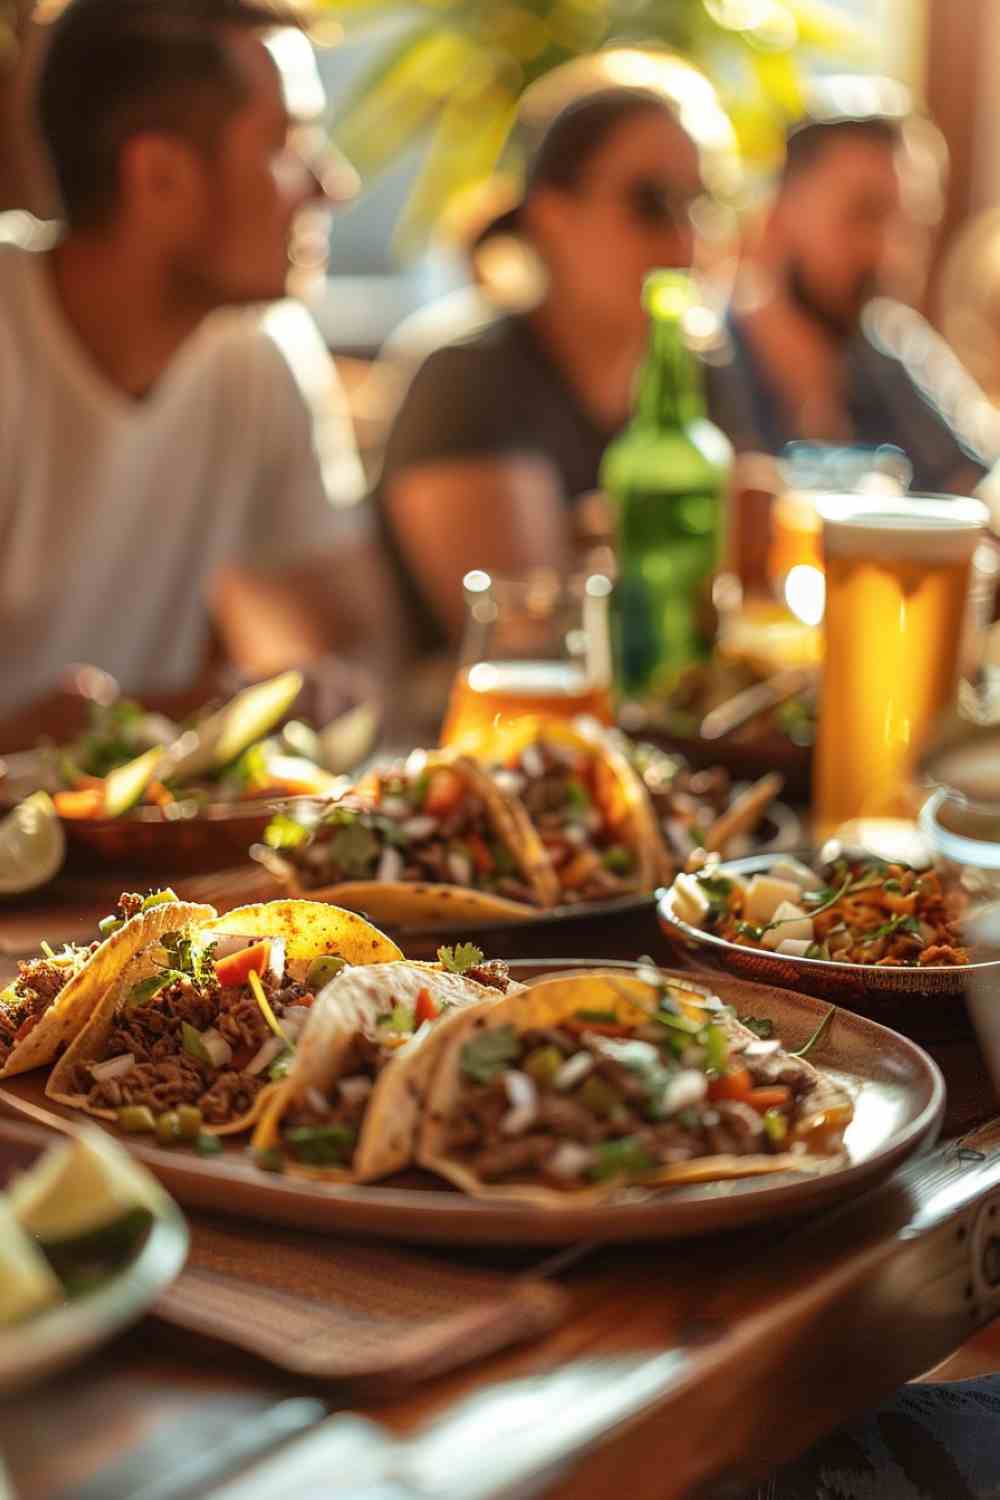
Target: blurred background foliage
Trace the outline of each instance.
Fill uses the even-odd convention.
[[[553,70],[606,49],[627,49],[640,63],[606,81],[646,83],[640,58],[673,54],[712,81],[731,122],[740,154],[751,171],[768,169],[778,158],[785,126],[806,111],[808,74],[817,66],[850,68],[863,62],[871,40],[862,27],[820,0],[321,0],[320,36],[331,41],[394,22],[372,63],[342,103],[334,126],[337,142],[367,179],[378,176],[418,139],[426,143],[424,157],[400,227],[401,242],[415,247],[458,197],[489,177],[501,161],[510,169],[509,134],[524,101]]]

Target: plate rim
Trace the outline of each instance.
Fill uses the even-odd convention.
[[[218,1186],[230,1183],[226,1211],[246,1218],[290,1224],[329,1236],[360,1237],[400,1243],[557,1245],[592,1240],[608,1243],[638,1240],[665,1240],[729,1230],[772,1217],[789,1216],[823,1202],[839,1202],[887,1175],[937,1135],[944,1112],[946,1087],[939,1067],[923,1048],[902,1033],[836,1005],[843,1026],[873,1034],[870,1055],[876,1061],[886,1054],[878,1039],[891,1039],[891,1052],[904,1051],[923,1078],[927,1098],[916,1116],[880,1145],[873,1156],[811,1177],[780,1174],[725,1183],[723,1190],[711,1183],[656,1193],[644,1188],[627,1189],[621,1201],[544,1208],[511,1200],[478,1199],[449,1188],[372,1184],[327,1184],[263,1173],[241,1154],[234,1161],[176,1153],[116,1134],[161,1180],[170,1194],[196,1210],[218,1210]],[[761,986],[740,977],[704,975],[657,965],[664,974],[698,990],[716,992],[716,982],[754,992],[769,989],[774,1000],[801,1004],[819,1020],[831,1003],[775,986]],[[635,970],[636,961],[615,959],[521,959],[509,961],[512,972],[563,973],[607,969]],[[62,1127],[77,1114],[57,1105],[50,1109],[13,1096],[0,1084],[0,1104],[25,1118]],[[414,1223],[403,1233],[399,1221],[419,1206],[429,1211],[430,1223]],[[309,1212],[315,1204],[327,1205],[327,1215]],[[242,1194],[253,1207],[236,1206]],[[349,1206],[341,1217],[335,1213],[337,1204]]]

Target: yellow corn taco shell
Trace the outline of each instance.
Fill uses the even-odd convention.
[[[400,950],[386,936],[355,914],[320,902],[289,899],[239,907],[219,918],[210,908],[195,908],[199,912],[210,912],[209,920],[201,917],[186,923],[187,931],[197,927],[205,936],[215,933],[236,936],[284,939],[286,960],[309,960],[322,954],[338,954],[350,964],[377,964],[401,958]],[[136,955],[103,998],[86,1025],[51,1073],[46,1090],[48,1097],[106,1119],[115,1120],[115,1111],[92,1108],[85,1097],[74,1090],[73,1080],[76,1063],[101,1060],[118,1011],[134,985],[155,972],[163,963],[156,941]],[[247,1114],[222,1126],[205,1125],[206,1134],[232,1134],[248,1129],[261,1112],[270,1094],[280,1085],[274,1084],[261,1090]],[[160,931],[172,930],[167,923]]]
[[[649,1020],[656,1006],[656,991],[636,977],[609,972],[545,979],[518,995],[506,996],[490,1010],[477,1010],[462,1017],[447,1035],[422,1121],[417,1148],[417,1162],[473,1196],[525,1201],[551,1209],[577,1204],[601,1202],[622,1189],[621,1180],[562,1190],[540,1184],[486,1183],[466,1163],[450,1155],[446,1146],[449,1122],[455,1114],[464,1087],[460,1068],[462,1047],[479,1029],[513,1025],[518,1032],[557,1026],[580,1009],[614,1011],[623,1025],[640,1025]],[[653,1187],[725,1180],[783,1172],[810,1173],[826,1170],[840,1158],[834,1148],[827,1152],[707,1156],[661,1168],[631,1183]],[[787,1063],[815,1083],[809,1119],[803,1122],[804,1139],[813,1125],[835,1149],[854,1111],[847,1093],[803,1059],[788,1057]],[[686,998],[682,982],[671,981],[673,997],[691,1017],[705,1017],[704,996],[692,989]],[[753,1034],[727,1013],[714,1013],[711,1019],[724,1027],[731,1041],[753,1039]]]
[[[215,917],[217,912],[211,906],[172,901],[158,904],[138,913],[101,943],[85,964],[68,982],[28,1035],[13,1047],[0,1073],[0,1077],[11,1076],[49,1064],[79,1035],[100,1003],[131,959],[165,932],[180,929]]]
[[[289,1158],[287,1169],[291,1175],[335,1181],[370,1181],[401,1170],[412,1163],[421,1113],[436,1065],[449,1036],[471,1010],[489,1009],[502,999],[499,992],[432,965],[404,961],[365,969],[346,970],[326,986],[316,1001],[287,1079],[267,1102],[251,1142],[257,1151],[281,1147],[281,1124],[288,1112],[312,1089],[326,1095],[347,1064],[354,1039],[359,1032],[386,1045],[396,1040],[377,1024],[399,1004],[413,1005],[422,989],[428,990],[443,1012],[408,1037],[400,1037],[395,1055],[381,1068],[368,1101],[363,1124],[351,1167],[308,1166]]]

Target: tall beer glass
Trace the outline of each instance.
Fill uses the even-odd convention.
[[[823,685],[814,774],[814,824],[820,839],[853,818],[912,816],[908,787],[911,765],[936,716],[952,703],[956,690],[973,556],[989,515],[980,501],[945,497],[819,496],[827,590]]]

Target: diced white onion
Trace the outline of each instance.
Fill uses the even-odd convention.
[[[520,759],[521,767],[528,778],[538,778],[544,774],[544,760],[537,746],[530,744],[523,749]]]
[[[707,1094],[708,1080],[703,1072],[693,1069],[684,1069],[675,1075],[665,1087],[662,1099],[662,1107],[665,1112],[672,1113],[682,1110],[702,1101]]]
[[[563,836],[567,844],[577,847],[582,847],[587,841],[587,831],[581,824],[575,823],[568,823],[563,830]]]
[[[227,934],[223,932],[212,938],[213,946],[213,958],[217,961],[255,945],[263,939],[253,936],[249,937],[233,934]]]
[[[508,795],[519,796],[524,788],[525,778],[517,772],[506,768],[500,768],[493,773],[493,779],[500,790]]]
[[[280,985],[285,975],[286,959],[286,949],[285,940],[280,937],[273,937],[268,940],[270,945],[269,954],[268,968],[276,984]]]
[[[592,1046],[628,1069],[642,1070],[659,1063],[660,1054],[656,1046],[640,1039],[623,1039],[607,1038],[595,1033],[585,1033]]]
[[[362,1074],[341,1079],[338,1084],[340,1096],[348,1105],[352,1105],[365,1099],[371,1094],[373,1087],[372,1079]]]
[[[127,1053],[91,1066],[91,1076],[95,1082],[100,1083],[113,1079],[130,1071],[135,1065],[134,1053]]]
[[[403,857],[398,849],[391,845],[386,845],[381,854],[375,874],[375,880],[385,883],[394,883],[400,880],[404,867]]]
[[[742,1052],[742,1056],[760,1058],[771,1056],[781,1049],[781,1043],[777,1040],[758,1039],[748,1043]]]
[[[382,799],[380,810],[384,815],[390,818],[405,818],[410,810],[408,801],[404,798],[396,796],[387,796]]]
[[[330,1102],[319,1088],[310,1085],[305,1091],[305,1101],[311,1108],[319,1113],[327,1113],[330,1109]]]
[[[428,815],[416,815],[400,823],[400,831],[409,839],[417,841],[428,838],[436,832],[438,827],[438,820]]]
[[[504,1076],[505,1088],[512,1107],[500,1122],[501,1133],[508,1135],[515,1135],[523,1132],[533,1124],[537,1116],[537,1090],[533,1079],[528,1075],[517,1070],[510,1070]]]
[[[554,1076],[553,1081],[554,1087],[559,1090],[568,1090],[574,1087],[585,1078],[592,1070],[595,1064],[595,1060],[592,1054],[585,1050],[576,1054],[563,1063]]]
[[[776,952],[781,955],[804,957],[812,945],[810,940],[803,939],[785,938],[779,943]]]
[[[230,1044],[216,1029],[212,1028],[201,1034],[202,1043],[214,1067],[223,1067],[231,1061],[233,1053]]]
[[[460,851],[456,850],[450,850],[447,856],[447,866],[450,877],[457,885],[464,886],[471,884],[472,878],[472,863],[469,857]]]
[[[284,1049],[284,1043],[282,1039],[272,1034],[261,1046],[243,1071],[252,1076],[256,1076],[276,1060]]]
[[[546,1164],[548,1171],[555,1176],[568,1179],[580,1177],[591,1165],[594,1153],[587,1147],[573,1141],[563,1141],[556,1149]]]

